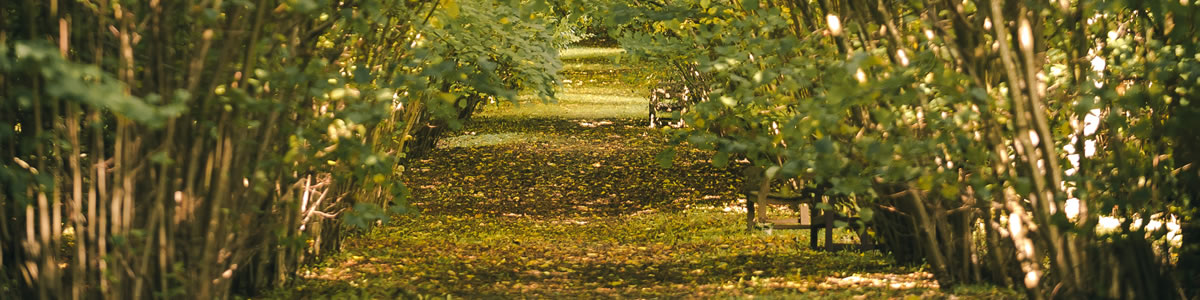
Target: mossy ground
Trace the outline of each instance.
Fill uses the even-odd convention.
[[[636,70],[612,64],[619,50],[585,49],[564,52],[566,85],[557,103],[543,104],[531,99],[519,105],[489,105],[474,121],[428,156],[409,165],[406,182],[412,190],[411,205],[419,212],[393,217],[390,223],[347,241],[342,252],[302,271],[294,286],[269,294],[274,298],[628,298],[932,298],[1017,298],[1016,293],[992,287],[971,287],[944,292],[921,266],[897,266],[879,252],[821,252],[808,249],[807,231],[746,231],[737,188],[741,183],[734,170],[712,167],[706,152],[680,147],[673,168],[662,170],[654,160],[656,154],[671,147],[663,130],[646,129],[646,103],[639,93],[642,88],[628,83]],[[840,240],[853,238],[844,231]]]

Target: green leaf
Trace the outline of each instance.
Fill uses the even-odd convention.
[[[718,98],[721,103],[729,107],[733,107],[737,105],[738,103],[734,98],[727,96],[722,95]]]
[[[669,169],[673,165],[673,161],[676,155],[676,150],[672,148],[673,149],[668,149],[661,152],[657,154],[655,158],[658,163],[659,167],[665,169]]]
[[[947,183],[943,183],[940,188],[940,193],[943,198],[948,199],[956,199],[959,195],[959,190],[958,186],[953,184]]]
[[[766,169],[765,174],[768,178],[778,178],[777,176],[782,167],[778,166],[771,166]]]
[[[352,210],[346,213],[343,218],[346,224],[357,227],[361,229],[368,229],[371,222],[380,221],[387,222],[387,215],[378,205],[371,203],[365,203],[361,202],[355,204]]]
[[[933,175],[925,174],[918,178],[917,182],[917,186],[920,190],[924,191],[928,191],[932,189],[933,183]]]
[[[389,189],[393,197],[393,206],[404,206],[407,200],[410,195],[410,191],[406,185],[398,182],[391,184],[390,189]]]
[[[1028,178],[1024,177],[1018,177],[1013,181],[1013,185],[1016,191],[1020,195],[1026,195],[1030,193],[1033,187],[1031,182]]]
[[[369,69],[370,67],[366,65],[358,65],[353,72],[353,75],[355,82],[361,85],[366,85],[372,81],[372,77]]]
[[[755,10],[760,7],[759,6],[759,1],[757,0],[743,0],[742,3],[743,9],[747,11],[751,11]]]
[[[873,219],[874,213],[874,212],[871,208],[865,207],[860,209],[859,214],[860,219],[864,222],[869,222]]]
[[[825,202],[822,202],[815,204],[815,208],[816,208],[823,211],[829,211],[833,209],[833,207],[827,203]]]
[[[443,0],[441,5],[444,12],[451,18],[458,18],[461,13],[461,9],[456,0]]]
[[[724,168],[728,165],[729,157],[729,152],[717,152],[712,159],[712,163],[714,167],[720,168]]]
[[[816,149],[818,153],[825,154],[833,153],[835,150],[834,145],[832,140],[827,137],[817,141],[815,144]]]
[[[150,155],[149,160],[155,164],[164,165],[168,166],[173,164],[174,162],[166,151],[159,151]]]

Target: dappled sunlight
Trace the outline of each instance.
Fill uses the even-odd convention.
[[[926,272],[912,272],[914,273],[900,274],[874,273],[855,274],[844,277],[827,277],[824,282],[818,283],[818,287],[827,289],[842,288],[859,288],[868,287],[879,288],[902,289],[925,288],[936,289],[940,287],[933,279],[933,274]]]
[[[565,49],[559,51],[560,59],[565,60],[576,60],[600,57],[608,57],[626,52],[624,49],[616,48],[601,48],[580,47]]]
[[[539,99],[533,99],[523,100],[519,105],[506,102],[485,106],[479,114],[482,117],[534,117],[543,116],[551,112],[565,118],[576,119],[625,118],[644,118],[647,111],[647,100],[642,97],[623,96],[600,94],[585,94],[565,93],[559,95],[557,100],[552,103],[544,103]]]
[[[801,246],[807,237],[804,231],[779,231],[773,235],[745,234],[738,220],[742,215],[702,209],[611,218],[515,218],[497,217],[415,216],[399,220],[393,225],[348,242],[349,251],[326,265],[303,270],[307,286],[327,294],[335,291],[365,290],[433,295],[448,293],[469,297],[649,297],[745,296],[765,293],[833,297],[870,294],[889,295],[941,295],[930,273],[892,265],[878,252],[816,252]],[[399,249],[389,245],[406,245]]]
[[[603,121],[594,121],[596,122],[588,121],[581,121],[579,122],[580,126],[584,127],[593,128],[600,126],[608,125],[612,125],[614,123],[610,121],[605,121],[601,120]]]
[[[524,133],[515,133],[511,132],[486,134],[478,134],[471,132],[462,135],[446,138],[439,141],[439,147],[447,148],[491,146],[512,143],[525,143],[542,141],[547,137]]]
[[[397,224],[373,232],[364,238],[351,240],[347,246],[352,249],[327,265],[307,269],[302,273],[311,286],[381,289],[385,291],[404,290],[432,294],[454,291],[461,295],[465,291],[452,288],[471,286],[470,296],[483,297],[524,294],[529,295],[626,296],[739,295],[771,290],[797,292],[853,288],[936,287],[925,273],[915,273],[891,266],[881,254],[848,252],[820,253],[798,246],[806,237],[803,231],[791,231],[768,235],[745,234],[737,221],[740,215],[704,210],[688,210],[676,212],[612,218],[552,218],[548,219],[491,217],[417,216],[397,220]],[[399,243],[405,248],[392,248]]]
[[[661,169],[654,161],[654,156],[667,146],[661,133],[640,126],[642,122],[614,119],[537,120],[482,119],[466,130],[475,134],[454,139],[462,144],[468,141],[478,142],[476,146],[439,149],[432,155],[440,159],[417,160],[411,166],[412,203],[415,208],[437,213],[464,212],[488,214],[514,213],[536,215],[613,215],[655,209],[678,209],[698,205],[723,205],[736,199],[737,177],[712,166],[707,161],[705,153],[697,150],[681,151],[678,158],[682,162],[673,169]],[[484,145],[479,137],[510,138],[514,140],[488,140]],[[541,129],[534,138],[532,129]],[[505,130],[495,134],[491,130]]]

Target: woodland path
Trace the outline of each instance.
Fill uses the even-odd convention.
[[[665,132],[646,128],[646,100],[625,82],[635,70],[612,64],[612,50],[591,49],[564,54],[566,86],[557,104],[541,104],[531,98],[519,107],[490,105],[476,120],[444,142],[430,155],[409,165],[406,184],[411,188],[411,203],[416,213],[393,217],[388,224],[347,241],[343,251],[303,271],[295,286],[268,294],[278,298],[405,298],[426,296],[480,298],[676,298],[759,295],[790,298],[901,297],[944,297],[929,273],[893,265],[879,253],[824,253],[806,249],[807,236],[799,231],[745,232],[736,189],[740,180],[731,171],[714,168],[707,159],[710,154],[681,147],[672,169],[659,168],[655,155],[670,147]],[[958,296],[1007,297],[991,289],[954,291]]]

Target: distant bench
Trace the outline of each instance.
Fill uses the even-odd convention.
[[[685,113],[689,107],[702,99],[703,95],[695,91],[684,82],[674,81],[670,82],[665,82],[650,89],[649,104],[648,110],[650,122],[649,127],[654,129],[664,123],[673,127],[681,127],[686,125],[680,116]]]
[[[838,199],[824,194],[829,185],[819,185],[815,187],[805,187],[794,193],[784,195],[772,191],[773,179],[765,180],[768,176],[763,168],[755,166],[745,167],[743,172],[744,178],[742,191],[746,198],[747,222],[747,228],[752,231],[758,228],[760,224],[764,224],[774,229],[810,229],[809,241],[811,249],[818,249],[818,234],[824,229],[825,250],[845,249],[855,245],[847,244],[837,244],[833,242],[832,230],[835,226],[835,221],[843,221],[852,226],[858,226],[860,218],[854,217],[839,216],[836,212],[826,212],[815,208],[817,203],[825,203],[832,206],[831,200]],[[797,218],[768,219],[767,208],[771,205],[787,205],[800,214]],[[859,249],[866,250],[874,249],[874,242],[864,228],[856,228],[859,233],[860,241]],[[822,222],[814,224],[812,220],[819,220]]]

